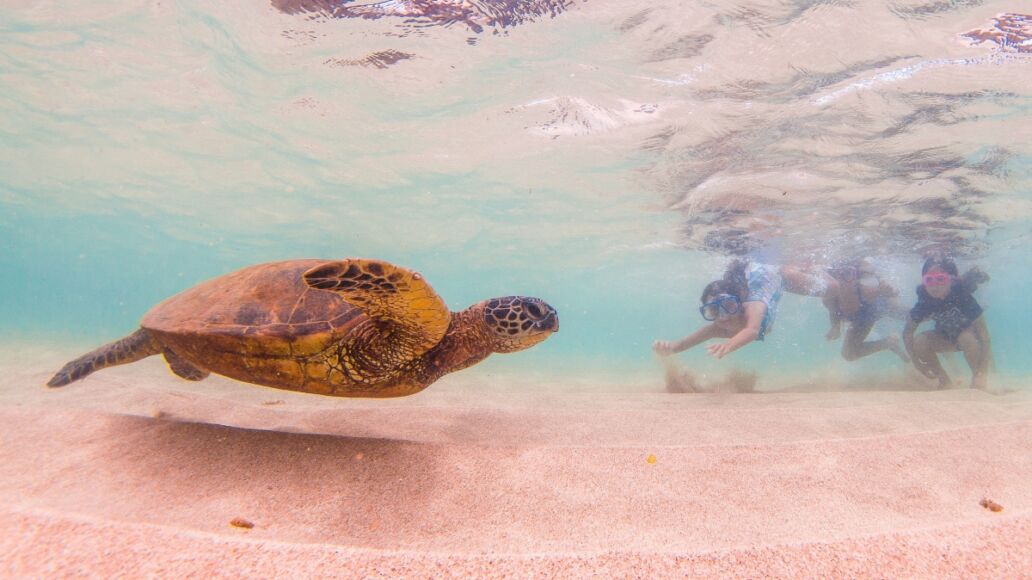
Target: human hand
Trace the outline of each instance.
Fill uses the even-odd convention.
[[[718,359],[722,358],[731,352],[730,342],[724,342],[722,343],[717,343],[708,345],[707,348],[708,353]]]
[[[667,356],[673,354],[673,343],[669,341],[655,340],[652,346],[653,350],[659,355],[663,356]]]

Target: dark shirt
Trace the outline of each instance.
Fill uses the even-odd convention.
[[[983,310],[971,294],[955,283],[949,294],[943,299],[936,299],[929,295],[923,286],[917,287],[918,303],[911,309],[910,316],[916,325],[931,317],[935,322],[935,331],[940,333],[950,340],[954,340],[982,314]]]

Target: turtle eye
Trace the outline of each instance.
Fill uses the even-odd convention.
[[[543,314],[540,306],[532,302],[529,302],[524,305],[526,309],[532,317],[537,318],[541,318]]]

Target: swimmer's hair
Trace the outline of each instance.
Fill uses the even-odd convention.
[[[956,264],[951,258],[928,258],[923,264],[921,272],[922,276],[935,266],[947,273],[954,277],[958,276],[958,269]]]
[[[729,294],[743,299],[748,293],[748,285],[745,273],[748,262],[740,259],[732,262],[728,267],[722,279],[717,280],[710,283],[704,288],[700,301],[705,302],[708,297],[714,296],[720,294]]]
[[[991,277],[977,266],[974,266],[960,276],[958,281],[961,288],[968,293],[974,293],[980,285],[989,281]]]
[[[859,267],[867,258],[863,256],[851,257],[853,258],[835,260],[830,264],[829,269],[834,269],[834,270],[852,267]]]

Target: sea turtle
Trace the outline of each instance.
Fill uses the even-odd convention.
[[[162,353],[173,373],[188,380],[202,380],[212,372],[238,380],[275,388],[344,397],[397,397],[419,392],[445,374],[473,365],[494,353],[515,352],[537,344],[559,329],[556,310],[538,298],[513,296],[489,299],[454,314],[420,274],[383,261],[368,259],[296,260],[254,265],[200,284],[162,302],[143,317],[140,330],[68,363],[47,383],[51,387],[64,386],[105,367],[133,362]]]

